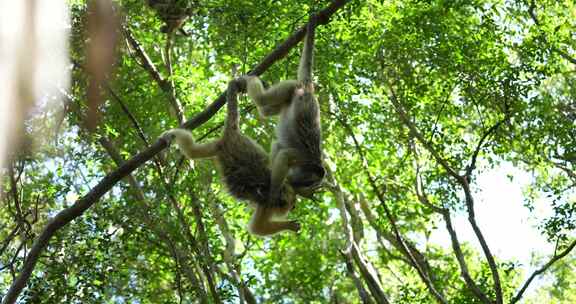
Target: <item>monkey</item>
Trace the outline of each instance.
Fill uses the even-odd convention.
[[[284,217],[294,208],[296,199],[293,189],[286,183],[279,186],[280,194],[277,201],[271,203],[268,198],[271,185],[271,174],[269,157],[265,150],[251,138],[241,133],[239,126],[239,118],[237,100],[237,93],[239,89],[239,84],[238,80],[233,80],[228,84],[227,95],[227,117],[221,138],[205,144],[199,144],[194,141],[191,133],[183,129],[174,129],[164,132],[161,136],[170,144],[174,139],[183,154],[189,159],[214,158],[228,192],[237,199],[248,201],[250,206],[254,210],[248,225],[248,231],[252,234],[258,236],[266,236],[287,230],[298,233],[300,229],[300,222],[292,220],[277,220]]]
[[[312,80],[313,52],[314,44],[314,30],[317,16],[312,15],[307,26],[307,32],[299,65],[297,80],[284,80],[266,89],[258,77],[249,75],[242,77],[248,95],[256,105],[261,116],[267,117],[279,114],[279,119],[276,129],[276,138],[271,147],[272,173],[271,189],[269,200],[277,201],[281,185],[286,181],[291,185],[297,194],[308,197],[321,185],[325,174],[325,170],[322,163],[322,136],[321,132],[319,103],[314,95],[314,86]]]

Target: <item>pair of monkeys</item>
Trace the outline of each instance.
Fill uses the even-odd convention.
[[[248,225],[249,232],[255,235],[264,236],[271,235],[286,230],[298,232],[301,225],[296,221],[281,220],[276,218],[286,216],[295,206],[296,195],[309,196],[320,186],[326,172],[322,163],[322,155],[319,105],[314,95],[312,75],[315,18],[313,16],[307,26],[307,33],[299,66],[297,80],[284,80],[266,90],[257,76],[245,76],[230,82],[227,91],[227,117],[223,134],[221,138],[206,144],[195,144],[191,133],[182,129],[171,129],[161,136],[169,142],[175,140],[183,154],[190,159],[209,158],[214,157],[230,194],[240,200],[247,200],[254,211]],[[249,96],[255,103],[261,115],[267,117],[279,114],[279,121],[276,130],[276,139],[271,147],[270,159],[264,149],[252,139],[240,132],[237,99],[237,93],[245,88]]]

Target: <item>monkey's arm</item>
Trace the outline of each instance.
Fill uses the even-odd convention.
[[[169,142],[175,140],[181,152],[187,157],[191,159],[205,158],[212,157],[216,156],[217,152],[217,140],[206,144],[198,144],[194,142],[192,134],[188,131],[183,129],[173,129],[163,133],[161,136]]]
[[[291,100],[294,91],[298,85],[298,81],[294,80],[286,80],[278,83],[266,90],[259,78],[255,76],[246,76],[246,88],[248,96],[255,102],[260,112],[264,116],[268,116],[277,115],[281,111],[283,107],[289,104]]]
[[[316,16],[312,15],[308,23],[307,27],[307,31],[301,58],[299,65],[298,72],[298,80],[302,82],[306,86],[310,86],[312,82],[313,53],[314,48]]]

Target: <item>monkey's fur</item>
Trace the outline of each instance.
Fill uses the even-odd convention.
[[[307,34],[298,70],[298,80],[284,80],[266,90],[257,76],[245,76],[247,94],[255,103],[261,115],[266,117],[279,114],[279,120],[276,130],[277,138],[272,147],[272,183],[270,197],[272,201],[277,199],[281,185],[287,180],[297,193],[308,197],[320,186],[325,174],[325,170],[322,164],[322,142],[319,105],[314,95],[314,86],[312,80],[312,74],[314,39],[314,32],[316,17],[312,16],[307,28]]]
[[[250,202],[250,206],[255,209],[248,226],[248,230],[255,235],[264,236],[274,234],[284,230],[299,231],[301,225],[296,221],[273,221],[273,218],[285,216],[295,206],[295,195],[291,187],[285,183],[281,185],[277,201],[271,203],[268,196],[271,184],[271,172],[269,166],[269,158],[263,148],[250,138],[242,134],[239,128],[239,120],[237,100],[238,82],[234,80],[229,83],[227,94],[227,117],[222,138],[206,144],[195,144],[191,133],[182,129],[171,129],[161,136],[169,142],[174,139],[182,153],[191,159],[214,157],[223,177],[223,181],[231,195],[241,200],[246,200]]]

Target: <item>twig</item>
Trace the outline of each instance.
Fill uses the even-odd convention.
[[[162,90],[169,96],[170,102],[170,109],[173,110],[176,115],[179,124],[183,124],[184,118],[183,110],[180,101],[176,97],[173,85],[162,76],[142,46],[135,38],[127,27],[123,27],[123,32],[130,45],[134,50],[136,55],[139,59],[137,61],[150,75],[157,83]],[[168,48],[171,45],[167,45]]]
[[[107,82],[106,84],[106,88],[115,101],[116,100],[125,114],[126,114],[136,130],[139,136],[146,145],[147,146],[151,145],[150,144],[143,130],[135,117],[131,112],[123,101],[110,86]]]

